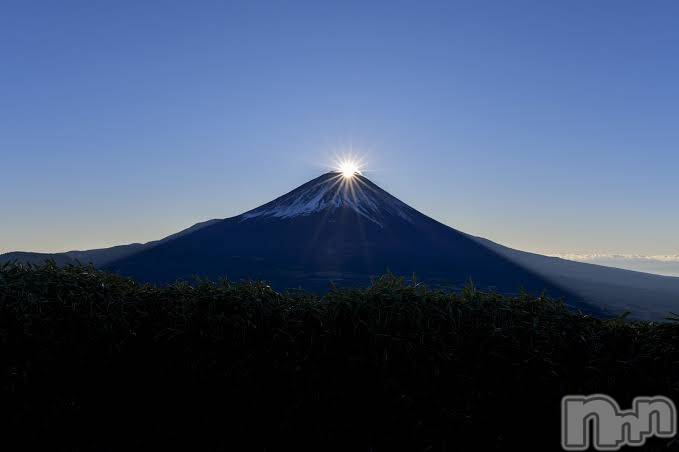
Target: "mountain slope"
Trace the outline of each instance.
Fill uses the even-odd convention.
[[[76,250],[58,253],[23,252],[19,251],[0,254],[0,264],[7,262],[17,262],[37,265],[42,264],[47,260],[52,260],[58,265],[63,265],[80,263],[85,264],[91,264],[96,267],[100,267],[114,261],[119,260],[143,250],[176,238],[189,233],[194,232],[219,220],[219,218],[198,223],[188,228],[159,240],[148,242],[144,244],[140,243],[135,243],[104,248],[88,250]]]
[[[193,276],[265,279],[279,289],[300,287],[314,291],[326,290],[331,282],[340,285],[362,284],[387,270],[404,275],[416,274],[417,278],[432,284],[459,288],[471,279],[480,287],[506,293],[516,293],[522,288],[535,293],[545,290],[553,296],[566,296],[571,302],[578,302],[569,292],[501,256],[462,233],[421,214],[358,174],[348,181],[335,173],[327,173],[260,207],[235,217],[216,222],[197,231],[156,246],[110,264],[106,268],[143,281],[166,283]]]
[[[614,314],[629,311],[634,319],[661,319],[672,312],[679,313],[679,278],[664,276],[585,263],[520,251],[503,246],[486,239],[470,236],[470,237],[497,253],[560,286],[567,287],[581,299],[594,302],[607,312]]]

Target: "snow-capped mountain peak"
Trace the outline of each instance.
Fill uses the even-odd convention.
[[[294,190],[268,203],[241,215],[242,220],[265,217],[282,218],[291,218],[303,215],[310,215],[318,212],[346,208],[351,209],[367,219],[381,226],[386,216],[397,216],[407,221],[412,221],[414,210],[410,207],[385,191],[360,174],[355,174],[351,177],[346,177],[340,172],[330,172],[310,181]]]

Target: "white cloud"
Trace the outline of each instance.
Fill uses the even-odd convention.
[[[565,259],[607,266],[662,275],[679,277],[679,254],[653,255],[617,254],[592,253],[588,254],[574,253],[552,253],[548,255]]]
[[[625,254],[615,254],[593,253],[589,254],[567,253],[557,254],[547,254],[550,256],[558,257],[571,260],[583,261],[597,259],[616,259],[639,260],[644,260],[664,262],[679,262],[679,254],[657,255],[647,255]]]

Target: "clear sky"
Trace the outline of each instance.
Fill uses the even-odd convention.
[[[228,217],[261,204],[322,173],[335,156],[352,150],[366,159],[369,178],[417,209],[453,227],[522,249],[554,253],[679,254],[679,1],[582,1],[356,2],[50,1],[1,1],[0,12],[0,250],[53,251],[90,248],[159,238],[204,219]]]

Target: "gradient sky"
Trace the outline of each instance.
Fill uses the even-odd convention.
[[[329,2],[11,1],[0,2],[0,252],[12,250],[54,251],[91,248],[160,238],[201,220],[233,216],[263,203],[326,171],[334,156],[352,151],[365,157],[369,178],[413,207],[453,227],[521,249],[553,253],[679,254],[679,1],[382,2]]]

